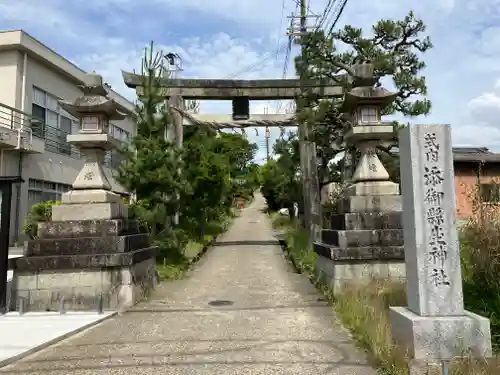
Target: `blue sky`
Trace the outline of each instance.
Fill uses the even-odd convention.
[[[84,69],[101,73],[113,88],[130,99],[134,99],[134,92],[123,85],[120,70],[139,69],[144,46],[152,40],[165,52],[177,52],[182,56],[184,67],[183,77],[224,78],[253,64],[286,40],[284,35],[287,21],[281,17],[295,10],[295,0],[111,0],[0,0],[0,29],[23,29]],[[500,0],[349,0],[338,25],[350,24],[368,29],[374,22],[382,18],[401,18],[412,9],[428,26],[428,32],[435,46],[424,58],[428,66],[425,72],[433,105],[433,112],[427,117],[403,119],[413,123],[450,123],[453,127],[453,138],[456,145],[486,146],[500,152]],[[281,78],[285,58],[282,54],[275,58],[271,58],[235,78]],[[230,102],[202,102],[201,111],[207,113],[230,113]],[[271,114],[277,103],[252,102],[253,113],[262,113],[267,105]],[[310,10],[320,13],[328,0],[310,0]],[[247,132],[261,147],[265,144],[262,130],[257,138],[254,132]],[[276,128],[272,133],[273,139],[280,133]],[[294,73],[292,67],[289,71],[290,78]],[[265,156],[262,149],[259,157]]]

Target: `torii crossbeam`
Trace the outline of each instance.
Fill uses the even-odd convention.
[[[266,127],[296,127],[297,123],[294,114],[254,114],[250,115],[250,119],[242,121],[234,121],[231,114],[224,115],[218,114],[194,114],[172,107],[183,115],[183,126],[188,126],[196,123],[197,124],[206,125],[213,128],[224,129],[239,128],[243,129],[247,128]]]
[[[321,81],[309,80],[301,82],[297,79],[276,79],[252,80],[208,79],[169,79],[165,78],[160,81],[163,88],[162,95],[166,97],[180,96],[184,99],[193,100],[230,100],[235,97],[247,97],[251,100],[270,100],[295,99],[299,96],[301,88],[308,88],[313,92],[325,98],[332,97],[343,97],[343,88],[339,83],[333,80],[329,81]],[[139,97],[142,93],[143,75],[122,71],[124,82],[128,87],[135,89]],[[339,75],[338,80],[342,81],[343,76]]]

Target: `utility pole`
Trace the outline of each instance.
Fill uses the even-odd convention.
[[[309,195],[311,194],[310,173],[307,163],[310,155],[306,155],[309,148],[306,146],[306,142],[308,135],[307,123],[298,123],[298,129],[301,177],[302,183],[304,223],[309,233],[311,226],[311,215]],[[290,26],[288,32],[288,36],[291,38],[295,36],[302,37],[307,33],[307,22],[308,18],[307,13],[307,0],[300,0],[299,7],[299,15],[297,18],[292,12]],[[300,96],[297,100],[296,106],[298,111],[305,105],[304,100],[306,93],[306,89],[304,86],[304,81],[306,78],[306,72],[303,68],[299,75],[300,89]],[[304,60],[306,56],[304,43],[301,43],[301,51],[302,57]],[[298,30],[295,21],[298,17],[299,21]]]
[[[306,123],[298,124],[298,129],[300,156],[300,161],[303,192],[304,218],[304,225],[309,235],[309,239],[311,246],[313,241],[317,240],[321,229],[321,205],[319,199],[320,194],[318,181],[315,144],[311,140],[313,130],[308,120]],[[307,0],[300,0],[299,4],[300,12],[299,17],[291,16],[291,26],[288,34],[290,37],[295,36],[304,37],[309,30],[307,23],[309,18],[316,18],[319,16],[307,14],[308,8]],[[308,105],[305,98],[307,94],[307,89],[304,85],[304,81],[308,79],[307,68],[300,70],[299,80],[300,84],[300,97],[297,101],[297,109],[299,110]],[[301,46],[302,61],[305,68],[308,64],[305,43],[302,41]],[[294,24],[294,20],[299,19],[298,31]]]

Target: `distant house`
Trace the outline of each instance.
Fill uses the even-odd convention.
[[[500,206],[500,153],[494,153],[483,147],[455,147],[453,150],[455,179],[457,219],[464,219],[469,217],[477,210],[494,206]]]

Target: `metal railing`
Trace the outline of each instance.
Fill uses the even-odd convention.
[[[45,121],[34,116],[4,104],[0,103],[0,126],[14,130],[24,129],[30,133],[32,137],[34,137],[45,140],[45,150],[51,152],[67,156],[76,159],[81,159],[81,154],[77,148],[66,141],[66,138],[70,133],[58,128],[46,124]],[[123,158],[119,152],[112,152],[106,158],[105,165],[115,170],[121,163]],[[120,143],[125,144],[121,140]]]
[[[0,126],[15,130],[23,128],[31,129],[31,122],[33,118],[32,116],[28,114],[7,105],[0,103]]]

